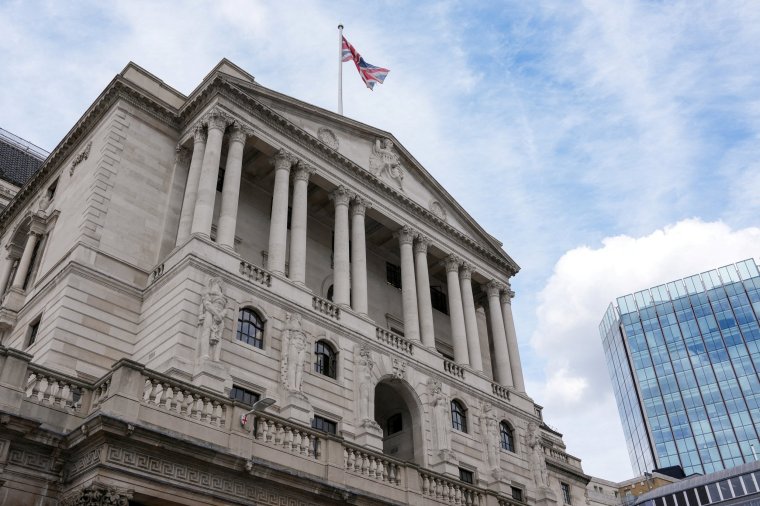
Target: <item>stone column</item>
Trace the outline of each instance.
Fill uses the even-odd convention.
[[[242,173],[243,151],[248,132],[236,124],[230,133],[228,147],[228,152],[224,176],[217,236],[217,243],[224,247],[234,250],[234,241],[238,211],[240,187]]]
[[[206,116],[208,130],[206,147],[204,153],[193,218],[191,233],[210,236],[216,194],[216,190],[224,131],[227,124],[227,117],[218,112],[214,111]]]
[[[30,231],[17,269],[13,281],[12,287],[23,291],[23,285],[27,275],[31,266],[32,256],[35,248],[40,238],[38,234],[33,231]]]
[[[435,337],[432,308],[427,256],[427,252],[430,241],[428,238],[422,235],[418,235],[414,245],[416,284],[421,338],[423,345],[435,350]]]
[[[300,284],[305,284],[307,226],[307,195],[309,177],[315,171],[312,167],[303,163],[299,162],[293,173],[293,197],[291,217],[291,234],[289,264],[289,279]]]
[[[344,306],[350,306],[350,281],[349,248],[349,229],[348,210],[351,194],[345,187],[339,186],[329,196],[335,202],[334,256],[333,297],[336,304]]]
[[[176,244],[179,245],[189,238],[191,231],[196,201],[207,137],[202,125],[199,124],[195,126],[193,133],[194,137],[194,144],[182,206],[178,231]]]
[[[285,273],[285,259],[287,243],[287,220],[288,208],[289,174],[291,167],[295,161],[294,157],[284,150],[279,150],[274,157],[275,176],[270,223],[270,229],[268,251],[268,269],[277,273]]]
[[[467,343],[464,315],[458,274],[461,261],[458,257],[451,255],[445,261],[447,276],[449,311],[451,326],[455,362],[459,364],[469,365],[469,357]]]
[[[403,226],[397,233],[400,245],[401,272],[402,282],[402,296],[404,327],[404,331],[406,338],[415,341],[419,341],[420,337],[416,287],[415,282],[415,271],[414,264],[413,243],[415,235],[412,229],[407,226]]]
[[[351,296],[353,303],[353,309],[357,312],[364,315],[368,314],[367,275],[366,242],[365,233],[365,213],[370,204],[366,199],[358,196],[354,198],[350,211],[351,217]]]
[[[487,285],[489,320],[491,325],[494,353],[493,362],[495,367],[494,376],[496,382],[504,386],[513,386],[512,374],[506,335],[500,302],[500,292],[504,286],[492,279]]]
[[[0,275],[0,301],[5,292],[5,288],[7,285],[16,259],[9,254],[6,258],[3,267],[2,272]]]
[[[483,370],[482,358],[476,316],[474,300],[471,281],[472,271],[472,267],[464,262],[459,273],[459,277],[465,325],[470,364],[472,368],[479,372]]]
[[[511,299],[515,296],[508,283],[506,289],[501,293],[500,298],[502,314],[506,336],[509,359],[514,387],[521,392],[525,393],[525,387],[515,328],[511,306]]]

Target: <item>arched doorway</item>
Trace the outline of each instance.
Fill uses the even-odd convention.
[[[422,423],[419,400],[411,387],[402,380],[392,379],[384,379],[378,383],[375,389],[375,420],[383,430],[383,452],[391,457],[424,466],[424,455]]]

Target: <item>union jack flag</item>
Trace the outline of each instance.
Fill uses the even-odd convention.
[[[372,90],[376,82],[382,84],[390,69],[378,67],[367,63],[349,42],[343,36],[342,41],[342,62],[350,61],[354,62],[361,77],[368,88]]]

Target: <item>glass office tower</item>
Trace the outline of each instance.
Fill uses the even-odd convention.
[[[639,475],[655,469],[680,464],[686,473],[708,473],[755,460],[754,453],[759,453],[758,432],[760,424],[760,273],[753,259],[617,298],[617,306],[610,305],[599,327],[610,375],[627,441],[633,472]]]

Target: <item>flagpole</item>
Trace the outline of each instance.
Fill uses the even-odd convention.
[[[339,71],[338,96],[338,113],[343,116],[342,86],[342,45],[343,37],[342,33],[343,29],[343,25],[339,23],[338,27],[339,33]]]

